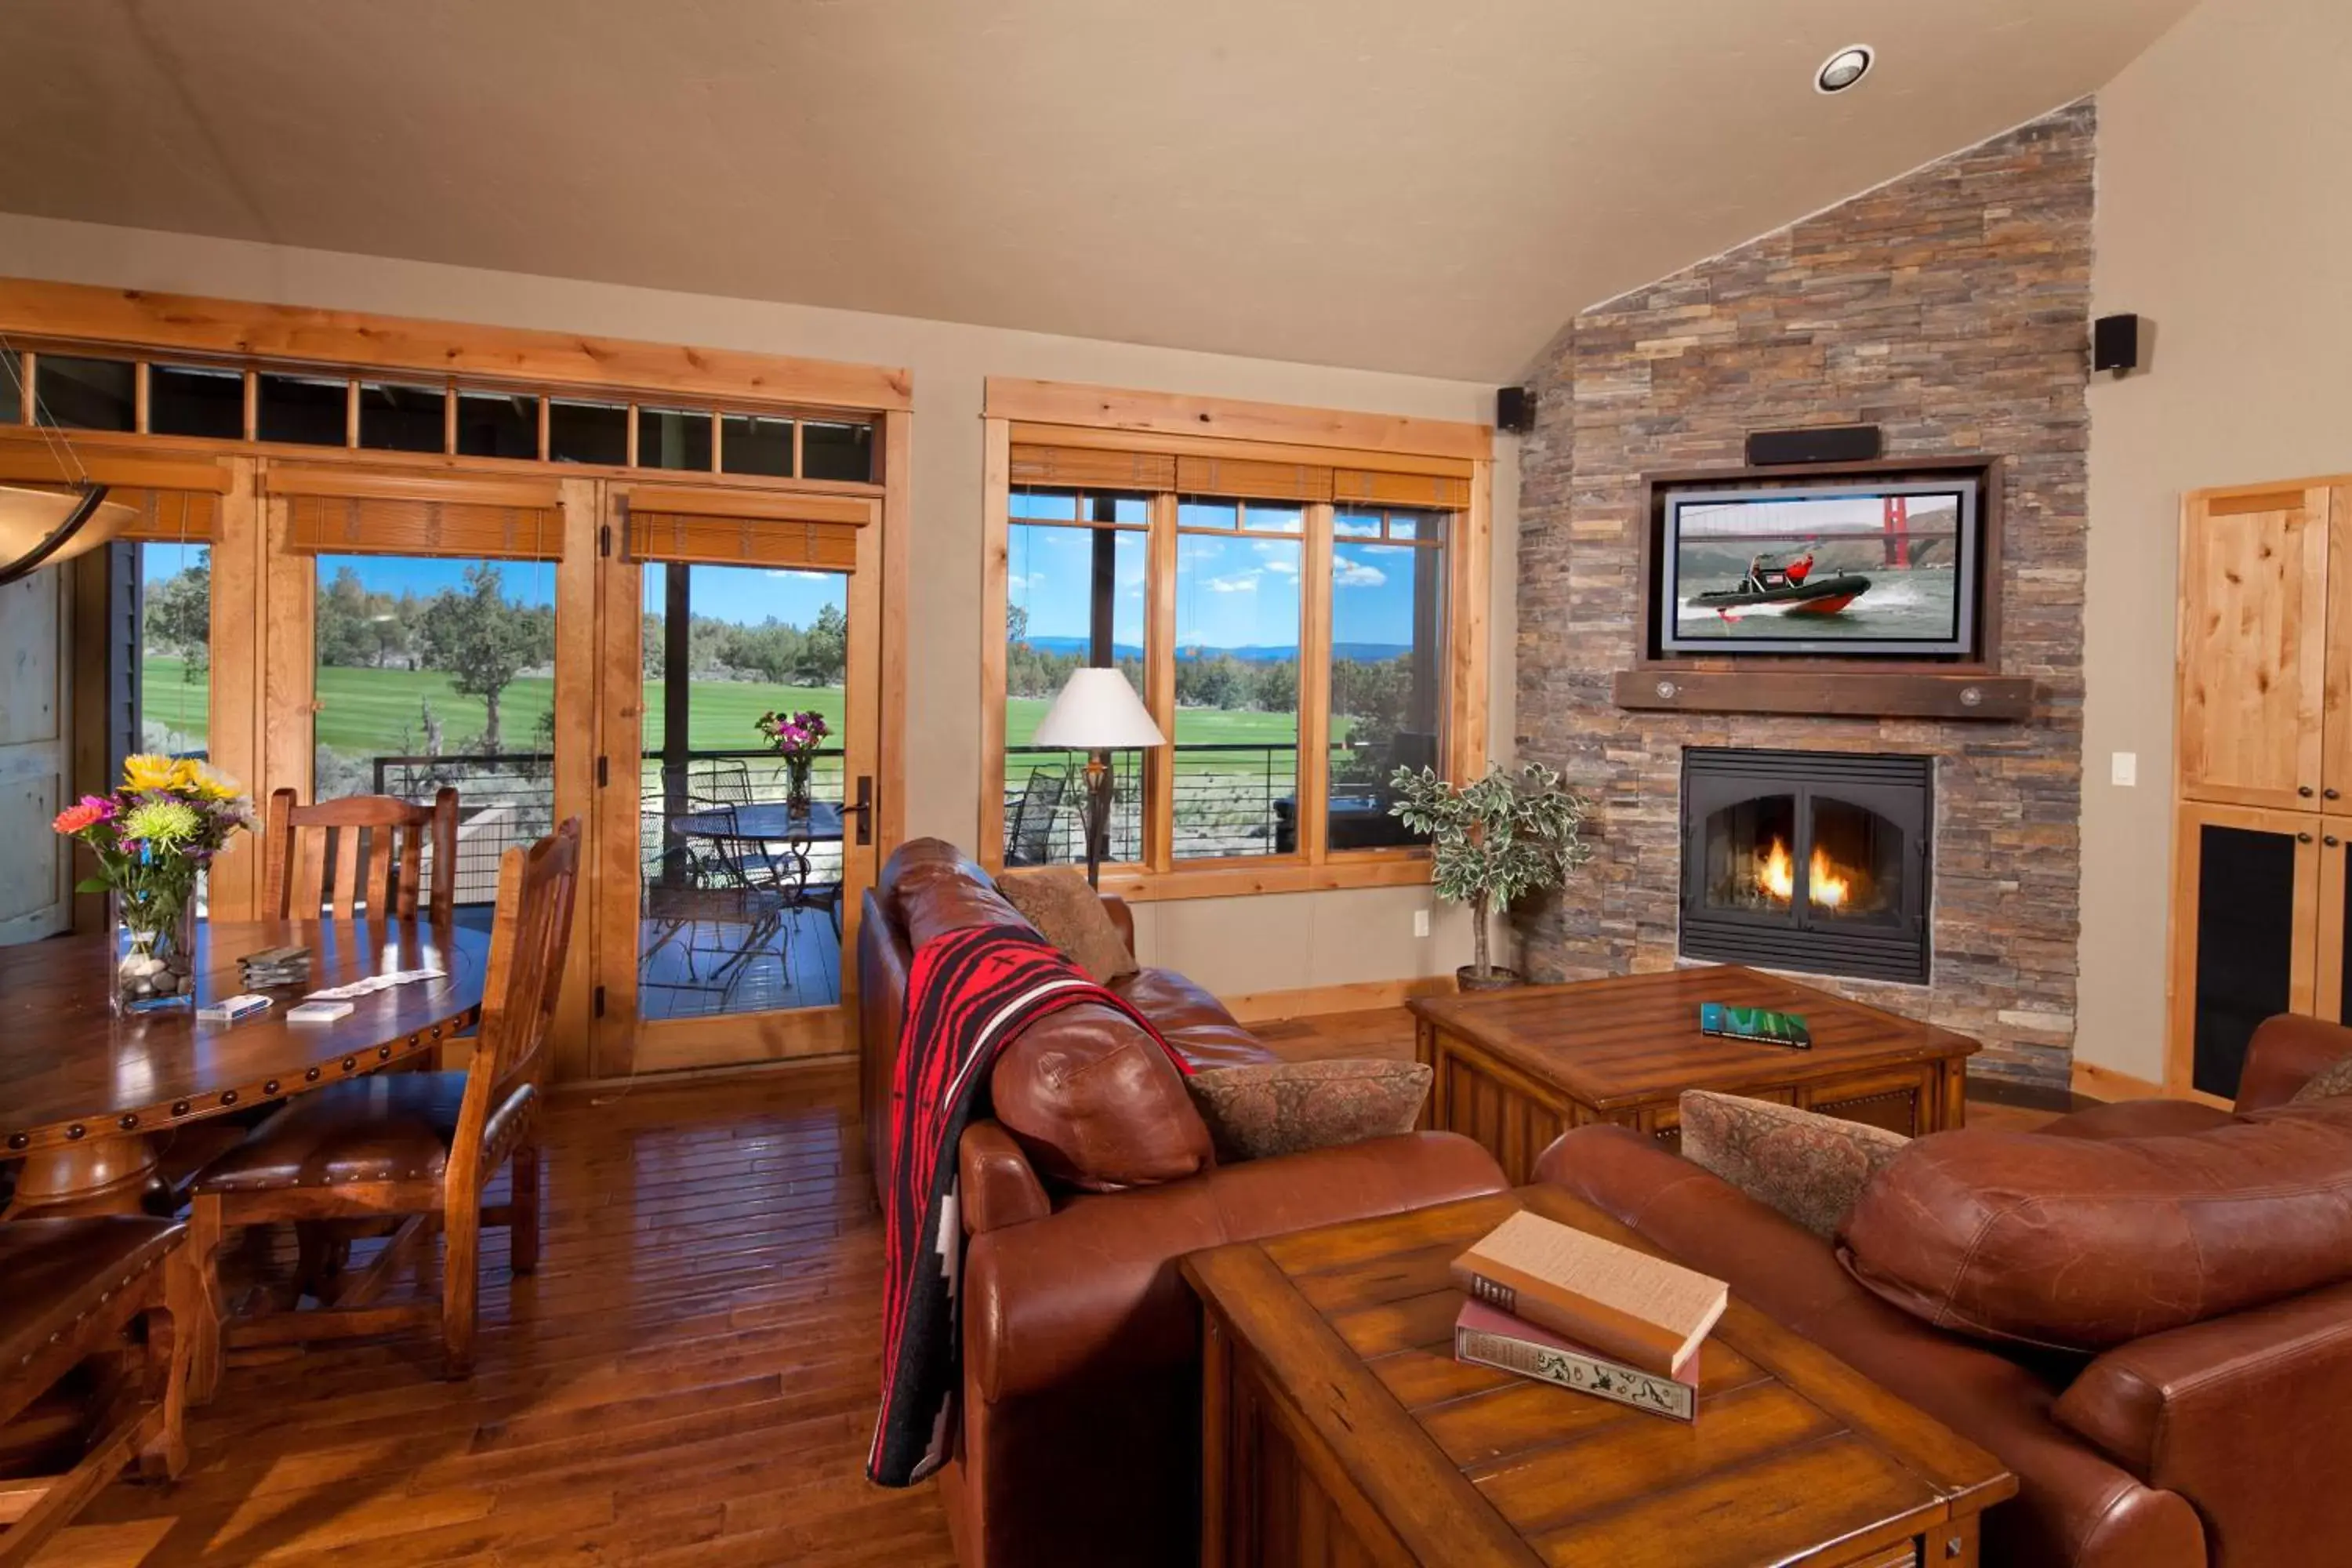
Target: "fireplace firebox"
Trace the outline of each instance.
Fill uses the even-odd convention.
[[[1924,984],[1928,980],[1933,760],[1912,756],[1690,747],[1683,752],[1681,952],[1687,956],[1835,975]]]

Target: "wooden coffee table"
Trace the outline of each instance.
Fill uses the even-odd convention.
[[[1492,1152],[1513,1183],[1531,1180],[1534,1160],[1560,1131],[1592,1121],[1618,1122],[1652,1133],[1670,1148],[1679,1143],[1677,1097],[1698,1088],[1778,1101],[1914,1135],[1961,1126],[1965,1112],[1965,1063],[1979,1046],[1970,1037],[1745,967],[1727,965],[1648,973],[1573,984],[1416,999],[1417,1056],[1435,1071],[1424,1124],[1470,1136]],[[1814,1044],[1807,1052],[1704,1037],[1697,1028],[1700,1004],[1712,1001],[1796,1013],[1807,1017]]]
[[[1451,1359],[1451,1328],[1464,1296],[1448,1282],[1449,1260],[1520,1206],[1654,1252],[1631,1232],[1554,1188],[1530,1189],[1196,1253],[1182,1267],[1205,1310],[1202,1563],[1210,1568],[1437,1563],[1461,1568],[1546,1563],[1614,1568],[1743,1568],[1801,1563],[1817,1568],[1977,1568],[1980,1513],[2016,1492],[2016,1480],[1990,1456],[1735,1298],[1702,1352],[1697,1418],[1689,1424]]]

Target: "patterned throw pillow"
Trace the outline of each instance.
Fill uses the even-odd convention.
[[[2352,1054],[2338,1058],[2308,1079],[2292,1098],[2289,1104],[2300,1104],[2352,1093]]]
[[[1687,1091],[1679,1098],[1682,1155],[1817,1235],[1829,1238],[1857,1201],[1864,1184],[1910,1142],[1889,1131],[1779,1104],[1706,1091]]]
[[[1232,1163],[1338,1146],[1412,1131],[1433,1081],[1433,1070],[1425,1064],[1385,1059],[1336,1059],[1275,1063],[1200,1071],[1186,1081],[1195,1103],[1210,1130],[1220,1160]]]
[[[1050,868],[999,877],[998,890],[1028,922],[1103,985],[1139,971],[1138,963],[1102,904],[1100,898],[1082,874],[1066,868]]]

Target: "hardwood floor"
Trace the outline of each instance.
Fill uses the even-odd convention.
[[[489,1233],[478,1371],[469,1384],[442,1382],[430,1336],[320,1349],[227,1370],[218,1399],[192,1417],[190,1470],[170,1489],[120,1483],[37,1560],[41,1568],[226,1568],[235,1564],[647,1564],[945,1565],[953,1563],[943,1516],[929,1486],[896,1493],[869,1487],[861,1475],[879,1378],[875,1320],[881,1282],[880,1232],[856,1132],[855,1067],[828,1065],[783,1076],[555,1097],[547,1120],[547,1229],[540,1274],[509,1285],[502,1233]]]
[[[431,1335],[337,1346],[231,1364],[217,1399],[192,1417],[190,1470],[169,1489],[119,1483],[37,1561],[41,1568],[226,1568],[251,1563],[383,1568],[429,1564],[795,1564],[802,1568],[944,1568],[954,1560],[932,1488],[883,1492],[862,1479],[877,1386],[876,1317],[881,1285],[880,1236],[856,1127],[855,1067],[844,1062],[774,1075],[555,1096],[546,1118],[546,1230],[541,1273],[509,1282],[503,1232],[488,1233],[478,1373],[468,1384],[442,1382]],[[1291,1057],[1412,1054],[1411,1015],[1395,1008],[1256,1026],[1271,1046]],[[2027,1126],[2049,1114],[1972,1104],[1970,1120]]]

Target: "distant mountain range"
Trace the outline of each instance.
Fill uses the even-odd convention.
[[[1199,658],[1224,655],[1242,662],[1272,663],[1297,659],[1297,646],[1247,645],[1231,647],[1213,647],[1192,645],[1178,647],[1178,658]],[[1411,652],[1410,645],[1364,642],[1343,642],[1333,645],[1336,657],[1368,662],[1403,658]],[[1040,652],[1084,656],[1090,649],[1089,638],[1072,636],[1044,636],[1026,638],[1027,644]],[[1115,658],[1140,660],[1145,651],[1138,645],[1114,644]]]

